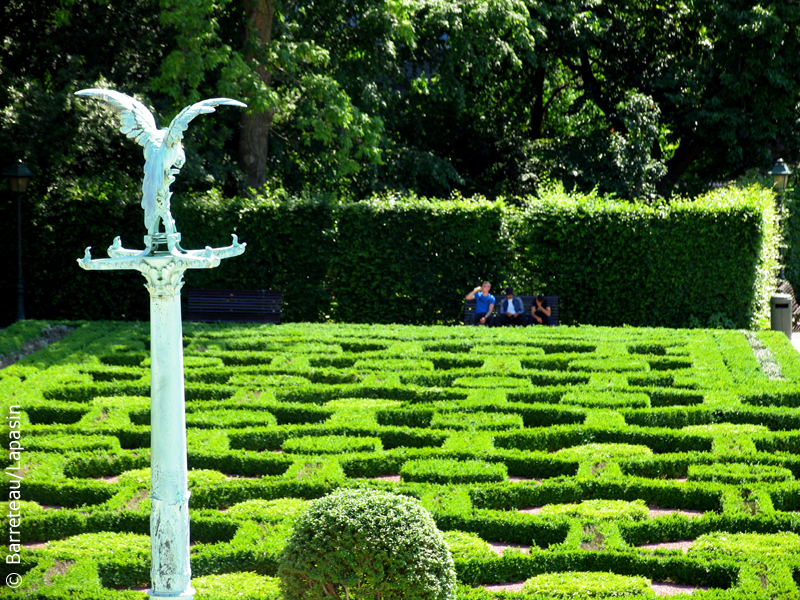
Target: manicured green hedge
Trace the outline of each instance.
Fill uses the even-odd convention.
[[[457,571],[462,584],[512,583],[543,573],[602,571],[716,588],[697,594],[710,600],[797,596],[792,572],[800,570],[793,551],[761,560],[773,534],[800,534],[800,373],[797,354],[783,334],[757,334],[784,368],[785,381],[770,380],[748,351],[750,334],[732,331],[578,327],[511,329],[290,324],[279,326],[186,324],[187,431],[193,574],[198,578],[220,577],[233,570],[237,577],[216,579],[217,597],[235,596],[237,581],[272,595],[270,580],[294,518],[313,500],[342,487],[390,491],[418,499],[443,531],[453,532]],[[68,338],[0,372],[0,410],[17,415],[24,449],[21,491],[24,542],[50,542],[25,548],[19,567],[23,594],[65,599],[77,585],[76,600],[133,597],[117,587],[148,585],[148,559],[137,550],[149,532],[150,428],[148,360],[113,361],[115,355],[146,353],[146,328],[136,324],[96,323],[78,326]],[[685,555],[679,550],[639,546],[700,538],[716,534],[714,548]],[[715,555],[721,539],[740,534],[745,550]],[[608,364],[649,366],[651,371],[597,369]],[[7,473],[14,474],[16,456],[2,460]],[[504,360],[509,347],[522,360]],[[471,590],[465,598],[492,600]]]
[[[334,204],[325,198],[291,199],[278,192],[269,192],[259,197],[226,199],[215,193],[195,197],[185,196],[172,200],[184,248],[202,248],[208,245],[216,247],[230,245],[230,233],[237,233],[240,241],[248,243],[245,255],[225,261],[216,269],[192,271],[186,274],[186,288],[276,289],[283,291],[283,314],[288,321],[320,321],[329,313],[330,297],[325,285],[333,243]]]
[[[464,460],[460,461],[437,459],[407,461],[400,470],[400,474],[404,481],[413,482],[446,483],[474,483],[493,481],[504,481],[507,477],[507,469],[504,464],[490,463],[474,460]]]
[[[424,200],[415,198],[388,198],[342,205],[337,212],[336,251],[331,266],[331,291],[335,300],[334,317],[343,321],[371,323],[416,323],[457,322],[462,314],[464,294],[487,278],[499,286],[510,274],[509,240],[504,237],[504,206],[500,203],[461,199],[449,201]]]
[[[277,191],[255,197],[226,199],[217,192],[174,197],[173,209],[185,248],[229,245],[231,232],[248,246],[244,256],[224,261],[217,269],[187,271],[185,288],[282,289],[284,321],[322,321],[331,318],[346,322],[425,323],[455,323],[461,320],[464,293],[489,278],[498,293],[508,282],[516,285],[518,293],[546,293],[562,297],[561,323],[742,327],[765,322],[776,272],[777,240],[772,193],[756,188],[724,188],[693,201],[680,201],[661,207],[627,203],[551,190],[538,199],[523,199],[523,210],[478,198],[442,200],[384,196],[359,203],[338,203],[328,198],[289,198]],[[71,229],[69,239],[59,238],[60,246],[104,248],[120,232],[126,247],[140,248],[143,232],[135,215],[139,202],[121,208],[110,205],[109,198],[83,198],[80,227],[74,222],[75,214],[40,214],[25,255],[31,293],[26,295],[30,315],[37,318],[81,317],[146,320],[148,300],[137,272],[92,273],[75,270],[74,258],[52,250],[53,239],[40,239],[40,232]],[[136,350],[105,359],[107,364],[137,365],[141,355]],[[0,323],[13,319],[7,304]],[[88,288],[95,290],[89,299],[82,291]]]
[[[765,322],[776,273],[777,245],[774,196],[767,190],[755,187],[746,189],[724,188],[692,201],[679,201],[666,206],[651,206],[612,201],[593,196],[574,196],[555,191],[529,203],[512,224],[517,225],[515,236],[523,254],[525,273],[535,274],[541,283],[541,290],[565,298],[560,317],[562,323],[576,322],[609,325],[635,325],[680,327],[717,325],[743,327]]]

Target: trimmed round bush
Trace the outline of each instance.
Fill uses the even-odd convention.
[[[367,600],[455,600],[456,576],[452,557],[443,536],[426,510],[416,500],[375,490],[361,489],[340,489],[310,504],[308,509],[298,520],[281,557],[278,572],[284,600],[321,600],[333,597]]]
[[[475,460],[422,459],[407,461],[400,470],[400,475],[405,482],[437,483],[441,484],[458,483],[481,483],[503,481],[507,480],[508,474],[506,465],[502,463],[491,463]]]
[[[546,596],[552,598],[596,598],[600,599],[621,597],[632,598],[656,598],[655,594],[652,589],[649,580],[640,576],[625,576],[612,573],[600,572],[560,572],[542,574],[529,579],[525,583],[522,589],[523,596]]]

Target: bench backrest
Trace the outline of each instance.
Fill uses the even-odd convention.
[[[240,290],[218,289],[191,289],[187,291],[188,307],[186,319],[190,321],[207,321],[280,323],[282,308],[282,292],[275,290]]]
[[[778,292],[781,293],[790,295],[792,299],[792,332],[800,332],[800,305],[797,303],[793,288],[789,282],[784,280],[778,287]]]
[[[550,306],[551,310],[551,325],[559,325],[559,296],[545,296]],[[464,324],[471,324],[475,313],[476,301],[474,300],[465,300],[464,319]],[[522,300],[524,309],[524,314],[528,317],[531,313],[531,308],[535,300],[536,296],[530,296],[521,295],[516,296]],[[499,304],[505,296],[496,297],[497,301],[493,312],[494,316],[498,314]]]

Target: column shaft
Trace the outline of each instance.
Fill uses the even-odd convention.
[[[152,588],[149,593],[151,597],[193,597],[194,590],[190,587],[191,573],[189,554],[188,474],[186,441],[182,329],[179,285],[172,295],[155,295],[151,289],[151,543],[152,562],[151,571]],[[165,294],[163,288],[158,292]]]

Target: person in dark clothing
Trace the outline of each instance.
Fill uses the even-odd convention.
[[[525,325],[524,307],[521,299],[514,296],[513,289],[509,287],[505,290],[506,298],[502,299],[499,306],[498,324],[501,326],[510,325],[514,325],[521,326]]]
[[[531,314],[533,322],[533,325],[551,325],[551,308],[546,298],[543,294],[539,294],[534,301],[531,308]]]

